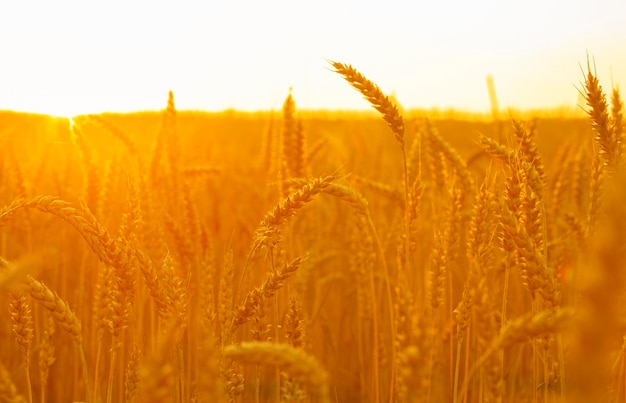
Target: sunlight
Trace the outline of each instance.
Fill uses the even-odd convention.
[[[80,115],[84,113],[78,112],[78,109],[71,105],[68,105],[63,107],[55,107],[49,108],[49,112],[46,113],[47,115],[58,118],[67,118],[70,122],[70,126],[73,125],[73,118]]]
[[[300,108],[311,109],[368,109],[359,99],[343,92],[340,84],[328,73],[325,58],[358,65],[408,108],[450,108],[487,112],[490,107],[485,78],[491,74],[501,107],[532,108],[575,106],[577,94],[571,87],[581,80],[575,65],[584,60],[587,51],[604,62],[599,77],[608,79],[610,68],[617,83],[626,81],[626,55],[614,50],[625,47],[626,27],[619,17],[626,13],[626,3],[605,0],[596,2],[592,9],[561,0],[549,2],[502,3],[488,0],[421,4],[417,14],[403,1],[390,1],[383,6],[372,2],[322,0],[309,7],[282,0],[259,2],[245,1],[216,5],[206,10],[196,2],[183,2],[175,8],[148,1],[128,3],[114,0],[101,8],[81,2],[67,0],[42,5],[36,14],[25,3],[15,2],[2,6],[0,36],[13,40],[3,44],[3,73],[0,77],[0,109],[46,113],[59,116],[110,111],[158,110],[168,90],[175,91],[181,109],[220,111],[225,109],[256,110],[279,109],[290,86],[298,96]]]

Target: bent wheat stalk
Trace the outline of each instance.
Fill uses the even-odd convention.
[[[351,86],[361,93],[370,104],[373,107],[383,115],[383,118],[391,130],[396,140],[400,144],[402,154],[404,177],[404,251],[403,257],[406,270],[409,264],[409,186],[408,167],[405,146],[405,126],[403,118],[399,112],[397,106],[383,93],[379,87],[351,66],[339,62],[328,61],[334,68],[336,73],[340,74]],[[392,402],[394,397],[395,373],[395,366],[392,366],[391,372],[389,401]],[[380,398],[380,386],[378,380],[378,375],[376,375],[375,395],[375,401],[378,402]],[[393,360],[395,360],[395,346],[392,350]],[[388,295],[390,295],[389,284],[388,286]],[[392,329],[392,335],[396,331]]]
[[[323,402],[330,402],[328,384],[328,375],[316,359],[302,350],[294,347],[288,344],[280,344],[269,342],[245,342],[239,345],[233,345],[227,346],[224,350],[224,356],[243,363],[248,364],[275,366],[297,378],[304,384],[309,385],[312,394],[317,396]]]
[[[472,376],[487,360],[492,354],[499,350],[541,335],[551,334],[564,331],[572,325],[575,313],[574,308],[558,308],[545,310],[533,315],[525,315],[515,320],[509,322],[502,330],[500,334],[493,340],[491,344],[473,365],[465,378],[459,395],[455,397],[455,401],[459,401],[469,386],[469,382]]]

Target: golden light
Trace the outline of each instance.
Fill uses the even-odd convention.
[[[181,1],[111,0],[105,2],[51,1],[5,1],[0,7],[0,381],[0,400],[15,402],[399,402],[523,401],[544,402],[626,402],[626,247],[626,141],[623,97],[615,87],[626,79],[626,1],[594,1],[579,6],[565,0],[510,2],[491,0],[434,2],[353,0]]]
[[[28,4],[16,1],[2,7],[4,20],[0,27],[3,61],[0,83],[0,108],[63,115],[117,111],[121,112],[159,109],[168,90],[175,91],[180,109],[222,110],[228,108],[245,110],[278,109],[289,87],[293,87],[302,109],[364,109],[368,106],[341,90],[341,84],[328,72],[325,58],[354,64],[396,97],[406,107],[436,107],[488,111],[490,105],[484,77],[492,75],[502,108],[538,108],[577,104],[575,86],[581,79],[578,63],[584,61],[587,52],[602,62],[598,74],[608,81],[611,69],[615,83],[623,82],[626,69],[626,54],[614,50],[625,47],[626,30],[620,16],[626,15],[625,2],[599,1],[591,9],[560,0],[547,3],[538,1],[511,4],[491,1],[415,4],[401,0],[385,3],[322,0],[312,5],[280,0],[231,2],[210,6],[202,2],[183,2],[171,7],[152,2],[110,2],[104,7],[68,0],[54,3],[39,2],[36,14]]]

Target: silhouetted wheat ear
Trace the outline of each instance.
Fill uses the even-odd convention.
[[[383,119],[386,121],[393,133],[395,138],[404,149],[404,134],[405,130],[404,121],[396,106],[381,90],[376,84],[369,80],[354,68],[350,65],[343,64],[338,62],[330,61],[336,72],[342,75],[346,81],[362,94],[367,101],[378,111],[383,115]]]

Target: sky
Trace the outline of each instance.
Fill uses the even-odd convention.
[[[596,71],[605,89],[626,82],[626,1],[531,0],[525,1],[447,1],[293,0],[175,1],[21,1],[0,2],[0,110],[5,109],[67,116],[87,113],[159,110],[166,105],[168,91],[172,89],[178,110],[279,110],[291,87],[298,109],[369,109],[367,102],[329,67],[328,59],[351,64],[407,108],[450,108],[477,112],[490,110],[486,76],[492,74],[500,108],[529,109],[576,105],[588,54],[595,59]]]

